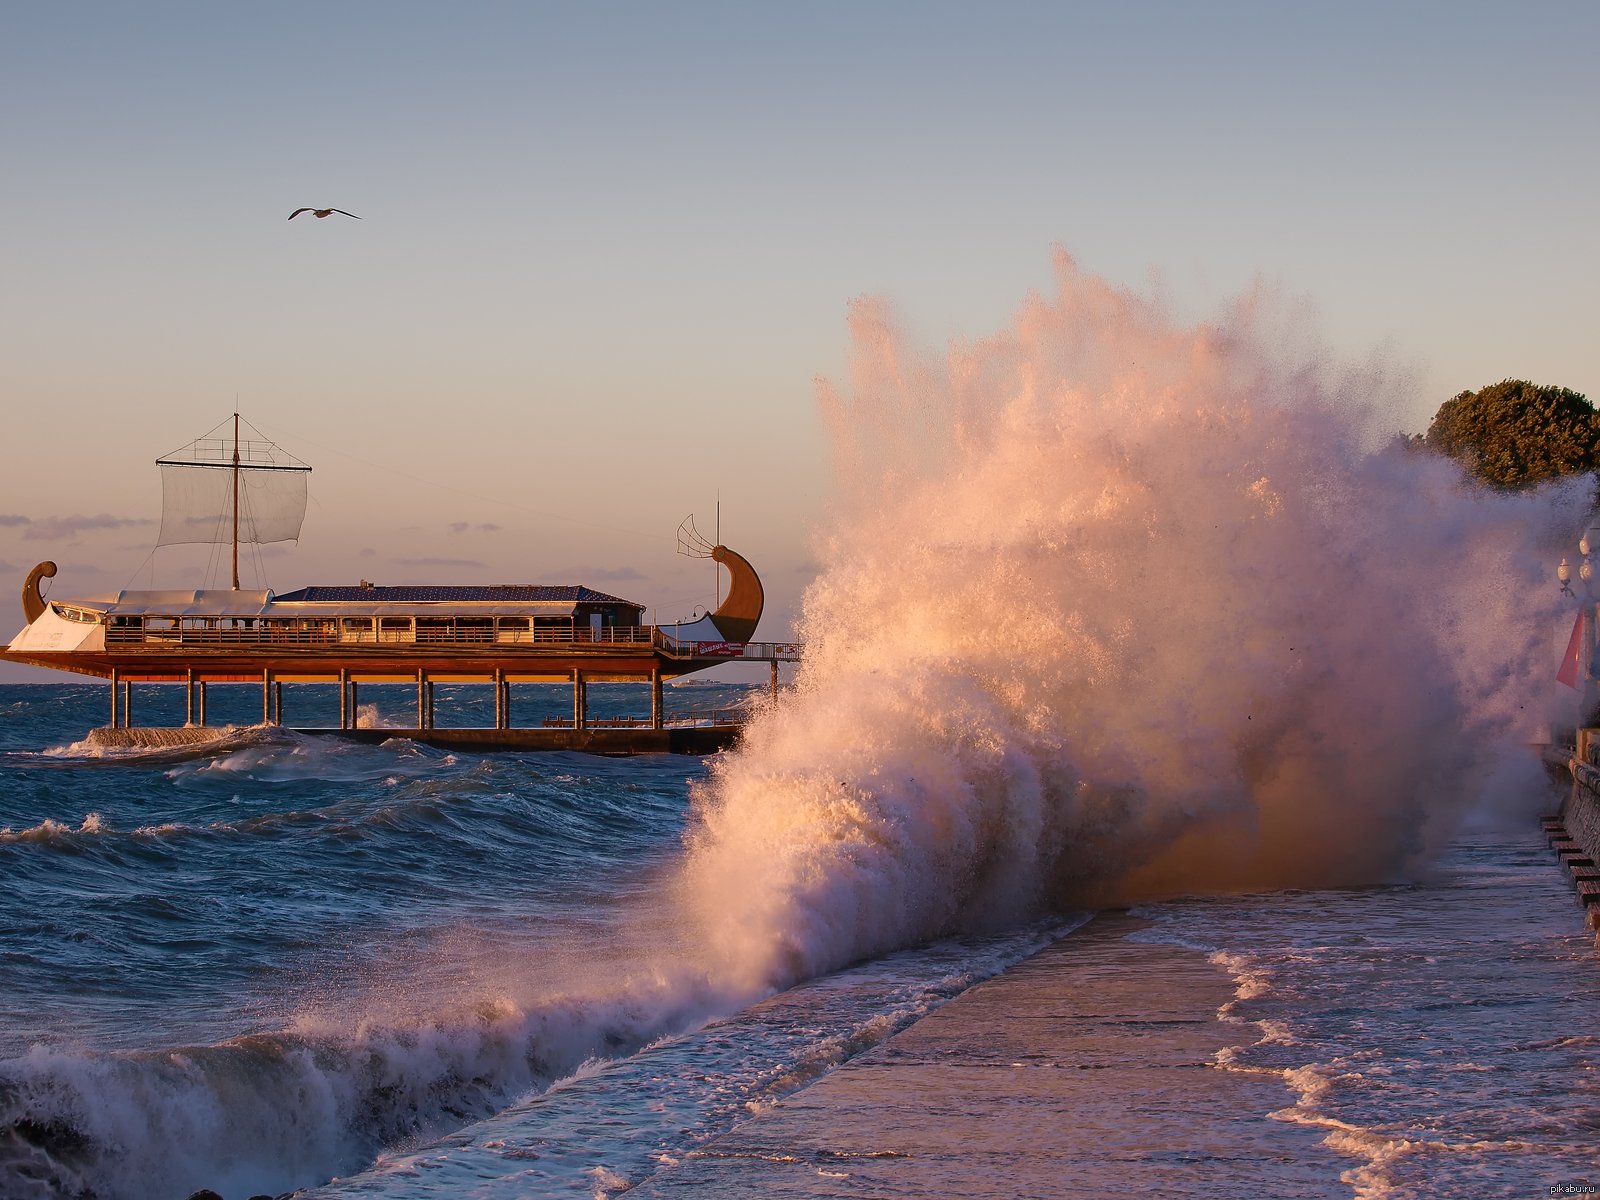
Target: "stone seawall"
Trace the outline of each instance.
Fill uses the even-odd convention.
[[[1577,730],[1576,746],[1567,750],[1564,766],[1571,780],[1570,788],[1557,816],[1544,821],[1544,831],[1551,847],[1569,873],[1579,900],[1583,904],[1587,924],[1597,932],[1597,949],[1600,949],[1600,849],[1600,763],[1600,728]],[[1546,751],[1546,761],[1553,773],[1562,755]]]
[[[1600,863],[1600,770],[1587,764],[1574,760],[1572,767],[1574,782],[1571,792],[1561,809],[1562,822],[1569,837],[1587,851],[1590,858]]]
[[[1600,863],[1600,766],[1595,761],[1600,755],[1600,728],[1578,729],[1576,736],[1576,748],[1568,764],[1573,783],[1568,796],[1562,805],[1559,815],[1567,835],[1587,852],[1590,859]]]

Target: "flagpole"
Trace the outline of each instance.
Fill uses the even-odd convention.
[[[1586,587],[1583,607],[1579,617],[1582,626],[1580,674],[1581,704],[1579,718],[1581,727],[1593,722],[1596,697],[1594,662],[1596,647],[1596,607],[1592,596]]]
[[[1581,588],[1581,596],[1571,586],[1573,572],[1567,559],[1563,557],[1557,570],[1557,577],[1561,584],[1562,595],[1578,600],[1578,612],[1563,661],[1557,675],[1558,681],[1572,687],[1580,693],[1577,726],[1580,730],[1597,718],[1597,682],[1595,658],[1600,627],[1600,606],[1593,590],[1594,556],[1600,553],[1600,520],[1584,531],[1578,543],[1581,560],[1577,573]]]
[[[232,590],[239,591],[238,552],[239,526],[239,494],[240,472],[239,435],[239,415],[236,411],[233,415],[234,431],[232,461],[232,488],[233,496],[232,537]]]

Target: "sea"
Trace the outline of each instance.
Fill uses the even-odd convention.
[[[918,946],[803,983],[779,996],[723,994],[674,957],[668,878],[683,848],[690,787],[708,773],[701,757],[440,752],[407,739],[403,727],[380,746],[356,745],[259,725],[259,689],[211,686],[207,712],[219,737],[207,745],[106,751],[83,740],[109,709],[103,686],[0,686],[0,1196],[168,1200],[208,1186],[230,1200],[339,1183],[338,1195],[438,1195],[500,1175],[518,1178],[509,1195],[596,1196],[637,1180],[1042,944],[1050,922],[977,939]],[[669,689],[668,721],[745,704],[763,688],[713,684]],[[589,706],[596,717],[649,712],[647,688],[592,685]],[[486,723],[484,689],[439,687],[438,722]],[[415,689],[363,688],[363,723],[405,722]],[[182,705],[181,689],[136,685],[133,711],[155,724]],[[515,708],[563,713],[565,690],[517,686]],[[419,1182],[413,1162],[442,1139],[461,1144]],[[291,686],[284,706],[308,715],[337,700]],[[489,1146],[460,1139],[491,1118],[501,1133]]]
[[[675,864],[684,856],[694,790],[714,761],[692,757],[440,752],[404,736],[364,746],[251,724],[253,689],[211,688],[217,742],[124,752],[91,747],[83,736],[106,718],[106,690],[84,685],[0,686],[0,1197],[176,1200],[207,1187],[230,1199],[295,1192],[304,1197],[602,1197],[618,1195],[1083,922],[1083,910],[895,949],[774,989],[719,991],[688,948],[674,961]],[[1205,951],[1238,988],[1221,1015],[1238,1033],[1212,1066],[1280,1078],[1282,1106],[1257,1116],[1314,1127],[1330,1152],[1318,1197],[1527,1196],[1600,1181],[1600,962],[1568,883],[1534,823],[1487,823],[1461,830],[1423,877],[1403,884],[1170,900],[1137,905],[1142,940]],[[672,690],[668,713],[748,703],[760,688],[714,684]],[[1192,1154],[1242,1116],[1220,1103],[1194,1112]],[[1305,1164],[1283,1163],[1283,1180],[1240,1180],[1250,1194],[1304,1194]],[[371,688],[366,719],[404,721],[407,690]],[[1102,1177],[1064,1180],[1061,1195],[1113,1195],[1116,1163]],[[600,716],[639,705],[631,687],[591,689]],[[473,720],[471,688],[443,689],[438,711]],[[153,717],[172,700],[150,685],[134,702]]]
[[[688,681],[669,693],[668,720],[743,705],[749,717],[737,747],[706,758],[443,752],[410,740],[415,690],[363,687],[359,723],[393,733],[366,746],[262,727],[259,689],[212,686],[209,743],[106,752],[86,738],[110,716],[104,685],[0,688],[0,1200],[179,1200],[204,1187],[232,1200],[297,1192],[320,1198],[609,1197],[671,1172],[688,1155],[1064,935],[1099,910],[1132,907],[1144,936],[1218,972],[1226,1002],[1201,1014],[1228,1034],[1195,1098],[1182,1156],[1223,1153],[1238,1119],[1294,1128],[1305,1151],[1266,1157],[1224,1194],[1384,1198],[1576,1195],[1600,1183],[1600,975],[1591,931],[1537,824],[1559,801],[1532,747],[1593,713],[1595,663],[1562,658],[1583,600],[1557,585],[1557,564],[1593,543],[1592,481],[1578,477],[1522,492],[1485,491],[1453,460],[1394,430],[1429,403],[1408,363],[1334,360],[1306,308],[1261,285],[1203,320],[1097,277],[1059,253],[1053,282],[993,336],[927,347],[878,299],[853,302],[848,378],[817,385],[832,474],[801,568],[768,578],[771,594],[799,597],[787,630],[805,658],[775,698],[758,685]],[[337,689],[289,685],[285,725],[336,725]],[[488,726],[491,688],[440,687],[438,723]],[[135,725],[181,725],[182,688],[138,686]],[[1058,1195],[1120,1195],[1119,1163],[1089,1156]],[[571,711],[565,688],[526,686],[512,698],[518,724]],[[588,699],[597,716],[647,714],[644,689],[595,684]],[[1155,971],[1127,990],[1130,1022],[1174,1007]]]

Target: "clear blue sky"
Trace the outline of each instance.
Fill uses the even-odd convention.
[[[1586,4],[744,4],[22,3],[0,1],[0,387],[6,416],[0,491],[0,580],[54,557],[57,596],[201,583],[194,554],[167,548],[150,561],[160,488],[152,461],[239,410],[317,470],[304,538],[264,559],[270,587],[372,580],[585,582],[682,616],[713,597],[710,567],[674,556],[673,528],[690,511],[708,528],[720,493],[723,537],[762,570],[771,603],[762,636],[780,638],[808,576],[807,532],[823,514],[829,482],[812,380],[843,376],[849,300],[883,295],[928,345],[1003,327],[1030,290],[1049,287],[1054,244],[1108,279],[1142,289],[1152,276],[1198,316],[1260,277],[1310,301],[1334,352],[1359,360],[1380,352],[1414,375],[1413,401],[1392,426],[1418,431],[1448,395],[1515,375],[1600,395],[1596,316],[1600,5]],[[345,207],[363,220],[284,218],[300,205]]]

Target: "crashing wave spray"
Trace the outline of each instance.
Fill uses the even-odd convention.
[[[477,1007],[395,1022],[302,1020],[285,1032],[244,1036],[219,1045],[112,1054],[34,1047],[25,1057],[0,1064],[0,1195],[19,1200],[96,1197],[105,1200],[152,1200],[211,1187],[229,1196],[286,1191],[366,1166],[382,1148],[417,1142],[503,1109],[520,1095],[543,1088],[590,1062],[631,1053],[661,1035],[696,1026],[708,1013],[691,988],[672,989],[642,981],[621,988],[609,998],[557,996],[523,1006],[505,997],[481,1000]]]
[[[1549,690],[1550,542],[1582,524],[1580,486],[1527,495],[1489,494],[1464,484],[1455,466],[1380,430],[1398,387],[1379,370],[1332,370],[1255,295],[1194,329],[1174,324],[1160,305],[1084,274],[1061,256],[1056,297],[1030,300],[1010,330],[935,360],[915,355],[875,303],[856,306],[851,391],[822,390],[842,487],[834,526],[819,548],[825,569],[804,598],[806,662],[793,693],[763,715],[698,795],[687,888],[729,960],[777,984],[950,930],[1013,920],[1045,904],[1102,903],[1184,891],[1367,883],[1395,877],[1424,859],[1506,742],[1530,739]]]

